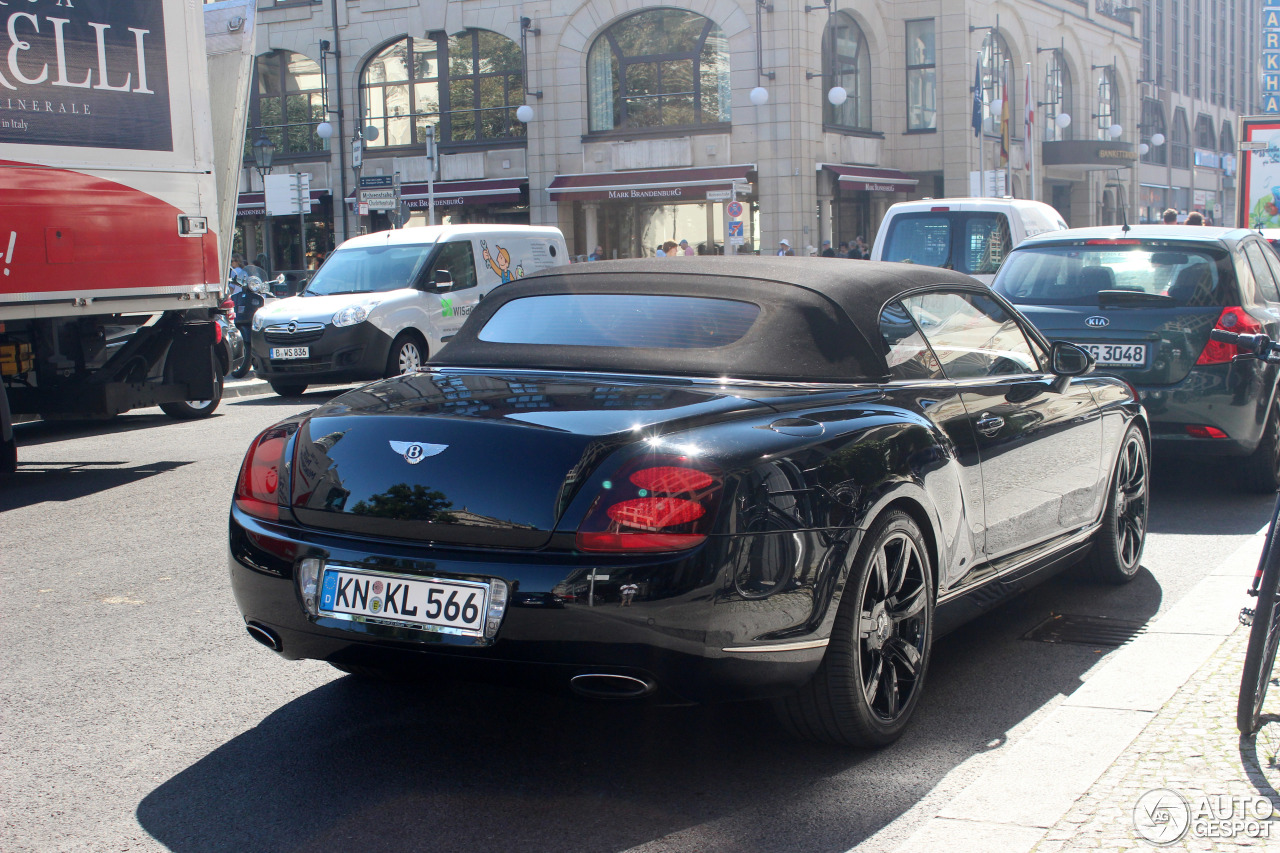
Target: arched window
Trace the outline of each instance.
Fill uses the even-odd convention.
[[[1195,141],[1195,147],[1209,151],[1216,150],[1217,144],[1216,136],[1212,124],[1212,119],[1206,114],[1199,114],[1196,121],[1195,130],[1196,134]]]
[[[1171,131],[1171,165],[1176,168],[1186,169],[1190,167],[1190,155],[1189,140],[1190,136],[1188,119],[1184,108],[1180,107],[1175,110]]]
[[[1235,154],[1234,132],[1229,121],[1223,121],[1220,132],[1219,151],[1225,154]]]
[[[378,139],[365,141],[368,147],[416,146],[426,141],[425,126],[436,126],[437,139],[443,143],[466,143],[525,137],[525,126],[515,118],[515,109],[524,103],[523,60],[517,43],[497,33],[481,30],[469,30],[449,38],[441,34],[422,39],[404,38],[384,47],[366,63],[361,79],[361,98],[365,125],[377,127]]]
[[[730,121],[729,58],[727,42],[720,28],[712,21],[694,13],[673,9],[652,9],[631,15],[610,26],[593,43],[587,55],[589,131],[598,132],[621,128],[671,128],[724,123]]]
[[[983,133],[991,135],[1001,135],[1000,121],[1002,116],[998,113],[993,115],[991,105],[995,100],[1004,98],[1006,86],[1010,102],[1008,112],[1011,122],[1016,114],[1014,107],[1016,89],[1014,72],[1006,62],[1010,55],[1006,42],[999,33],[993,31],[988,33],[983,43],[981,54],[981,71],[983,95]]]
[[[1165,165],[1167,161],[1168,144],[1156,146],[1151,139],[1157,134],[1167,136],[1166,125],[1164,117],[1164,106],[1160,101],[1153,98],[1144,98],[1142,104],[1142,123],[1140,128],[1141,142],[1148,145],[1148,152],[1140,157],[1142,162],[1159,165]]]
[[[838,12],[831,16],[824,35],[823,46],[824,85],[822,94],[824,107],[824,124],[830,127],[864,131],[871,131],[871,71],[866,39],[860,26],[846,13]],[[837,85],[847,92],[847,99],[839,106],[832,105],[825,94]]]
[[[1043,109],[1044,141],[1051,142],[1073,139],[1072,126],[1069,124],[1064,128],[1057,123],[1057,116],[1064,114],[1070,117],[1073,91],[1070,73],[1060,49],[1056,48],[1048,51],[1044,79],[1044,102]]]
[[[245,158],[251,158],[252,144],[259,132],[264,132],[275,146],[277,158],[318,153],[325,151],[325,145],[315,131],[316,126],[325,120],[320,67],[316,62],[302,55],[280,49],[256,58],[255,79],[246,130]]]
[[[1109,66],[1101,68],[1098,80],[1096,124],[1096,138],[1105,141],[1111,140],[1110,129],[1113,125],[1118,124],[1120,112],[1119,93],[1116,83],[1114,70]]]

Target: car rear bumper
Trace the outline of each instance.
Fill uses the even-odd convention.
[[[321,659],[342,665],[374,666],[399,672],[445,674],[475,680],[515,681],[575,689],[579,675],[625,676],[649,686],[642,698],[669,703],[766,698],[791,693],[813,675],[825,652],[824,629],[777,644],[789,650],[758,651],[761,621],[784,602],[735,600],[724,592],[724,578],[706,569],[719,561],[698,549],[683,555],[660,554],[603,567],[604,561],[580,555],[507,552],[496,559],[493,550],[442,549],[361,543],[360,550],[350,550],[351,540],[258,521],[232,509],[229,564],[233,592],[246,624],[275,636],[285,659]],[[305,609],[294,578],[294,565],[308,555],[347,565],[393,565],[402,572],[461,579],[501,577],[512,592],[498,635],[488,640],[312,616]],[[642,591],[625,607],[617,591],[622,583],[636,583]],[[584,592],[583,577],[595,574],[601,580]],[[757,651],[725,651],[746,646]]]
[[[1273,369],[1246,362],[1196,367],[1181,381],[1171,385],[1135,385],[1151,422],[1153,443],[1163,451],[1182,454],[1240,456],[1254,452],[1262,436],[1275,380]],[[1212,427],[1225,433],[1227,438],[1207,438],[1194,436],[1187,431],[1189,426]]]
[[[283,340],[268,341],[263,331],[252,332],[252,353],[253,367],[260,377],[269,380],[312,384],[380,379],[384,374],[392,339],[372,323],[365,322],[342,328],[326,323],[319,337],[295,343]],[[307,346],[309,350],[308,358],[276,360],[269,358],[270,348],[296,345]]]

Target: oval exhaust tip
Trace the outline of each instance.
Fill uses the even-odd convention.
[[[588,673],[575,676],[570,679],[570,687],[576,694],[593,699],[638,699],[651,693],[657,688],[654,683],[645,679],[631,676],[607,673]]]
[[[282,651],[282,642],[279,636],[275,632],[270,629],[255,623],[246,623],[246,629],[251,637],[263,645],[277,652]]]

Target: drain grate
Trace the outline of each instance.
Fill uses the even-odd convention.
[[[1145,630],[1145,622],[1137,622],[1112,618],[1071,614],[1054,614],[1023,636],[1025,640],[1049,643],[1065,643],[1097,646],[1118,647],[1125,644]]]

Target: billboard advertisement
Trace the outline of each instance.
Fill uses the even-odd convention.
[[[77,0],[73,2],[0,4],[0,74],[0,143],[169,151],[173,150],[163,9],[162,0]]]
[[[1237,223],[1238,227],[1255,228],[1280,228],[1280,116],[1241,117],[1240,144],[1241,149],[1239,205]]]

